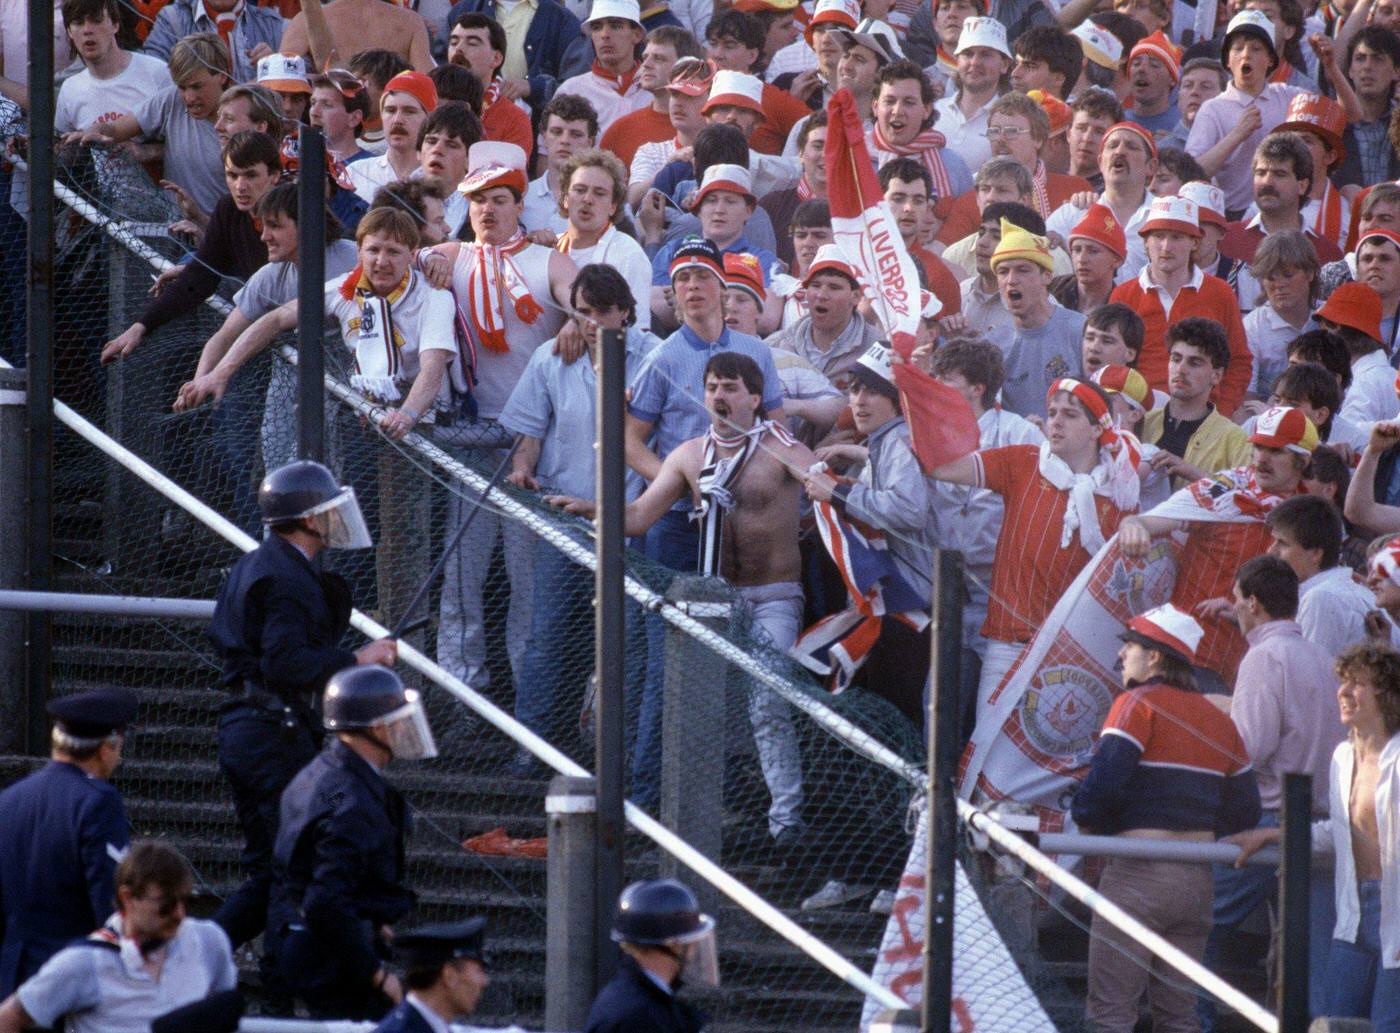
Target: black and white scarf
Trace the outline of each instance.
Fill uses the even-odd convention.
[[[736,505],[732,489],[765,433],[771,431],[785,446],[797,443],[786,429],[773,421],[761,420],[747,431],[725,436],[712,426],[706,435],[701,469],[698,480],[700,501],[690,518],[700,524],[698,555],[698,572],[706,576],[719,576],[725,514]],[[740,450],[723,458],[717,455],[718,448]]]

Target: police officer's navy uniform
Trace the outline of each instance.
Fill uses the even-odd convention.
[[[617,972],[592,1003],[585,1033],[698,1033],[704,1025],[704,1016],[699,1010],[668,992],[632,957],[624,953],[620,958]]]
[[[375,1027],[374,1033],[441,1033],[441,1030],[435,1029],[430,1019],[424,1015],[423,1010],[406,997]],[[446,1029],[451,1028],[444,1022],[441,1028]]]
[[[354,1019],[379,1018],[388,1008],[389,1000],[371,987],[373,976],[389,953],[378,929],[399,920],[414,904],[415,896],[405,883],[406,806],[399,792],[386,783],[378,771],[337,738],[295,777],[283,794],[275,850],[275,881],[269,913],[269,935],[275,938],[283,978],[316,1016]]]
[[[230,786],[245,845],[241,858],[247,881],[227,899],[214,917],[238,946],[263,931],[272,875],[272,853],[281,794],[294,775],[316,756],[321,736],[314,698],[334,672],[355,663],[355,653],[338,645],[347,630],[352,607],[349,587],[341,576],[324,571],[285,538],[274,533],[235,564],[220,592],[208,634],[224,658],[222,684],[234,697],[221,710],[218,725],[219,763]]]
[[[114,871],[129,846],[129,821],[120,797],[114,786],[71,763],[52,759],[45,767],[0,792],[0,992],[0,1000],[6,997],[63,947],[97,929],[114,910]],[[137,707],[134,695],[125,690],[99,690],[55,699],[47,708],[64,730],[81,738],[102,738],[129,722]]]

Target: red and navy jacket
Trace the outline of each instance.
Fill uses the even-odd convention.
[[[1138,828],[1210,832],[1223,837],[1258,825],[1261,815],[1260,798],[1245,746],[1231,718],[1201,694],[1154,680],[1121,693],[1111,707],[1087,775],[1072,800],[1071,815],[1079,828],[1099,834],[1114,834]]]

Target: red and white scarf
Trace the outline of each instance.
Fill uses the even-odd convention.
[[[947,78],[951,79],[957,74],[957,62],[956,57],[949,53],[940,42],[936,49],[936,66]]]
[[[1318,212],[1311,228],[1314,235],[1336,244],[1339,248],[1343,247],[1347,228],[1343,222],[1342,197],[1330,180],[1324,177],[1324,191],[1318,207]]]
[[[1184,521],[1226,523],[1263,522],[1270,511],[1283,501],[1285,497],[1260,489],[1253,467],[1244,466],[1219,471],[1180,489],[1146,514],[1151,516]]]
[[[808,181],[805,172],[799,180],[796,187],[796,195],[799,203],[813,198],[816,196]]]
[[[946,136],[932,129],[925,129],[907,144],[893,144],[884,138],[878,125],[871,130],[870,144],[878,167],[882,166],[892,157],[915,157],[923,163],[930,173],[934,186],[935,198],[951,197],[953,192],[952,183],[940,151],[946,144]]]
[[[204,7],[205,14],[214,23],[217,32],[227,46],[233,50],[232,35],[238,19],[242,14],[245,4],[244,0],[237,0],[233,8],[228,11],[222,12],[214,10],[206,0]]]
[[[1037,213],[1043,218],[1048,217],[1052,210],[1048,189],[1048,172],[1043,162],[1038,159],[1036,168],[1033,174],[1034,202]]]
[[[483,94],[482,110],[483,115],[487,112],[501,99],[502,93],[501,79],[493,77],[489,84],[485,88]]]
[[[530,246],[530,242],[518,228],[513,237],[500,246],[478,243],[464,245],[476,253],[468,277],[467,317],[481,345],[491,352],[506,353],[510,349],[506,340],[504,307],[507,296],[517,318],[531,325],[544,311],[530,292],[523,276],[511,257]]]
[[[404,378],[402,350],[405,342],[394,320],[395,306],[409,294],[414,272],[410,271],[388,296],[379,295],[372,288],[362,266],[358,264],[342,282],[339,291],[343,298],[354,303],[360,314],[347,320],[348,327],[354,334],[354,372],[351,378],[352,385],[373,399],[386,402],[397,402],[401,396],[400,384]]]
[[[595,61],[592,66],[592,71],[594,75],[612,84],[615,91],[619,96],[626,96],[629,91],[639,72],[639,66],[634,64],[633,69],[622,75],[615,73]]]

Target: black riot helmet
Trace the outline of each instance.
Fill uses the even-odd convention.
[[[322,699],[322,717],[324,728],[334,732],[352,732],[383,731],[386,739],[380,744],[387,747],[395,758],[404,760],[427,759],[436,756],[436,747],[418,691],[405,687],[394,671],[379,665],[356,665],[337,672],[328,680]]]
[[[680,979],[694,984],[713,987],[720,985],[714,918],[700,912],[697,896],[683,883],[672,879],[636,881],[622,891],[611,939],[622,944],[661,948],[681,962]]]
[[[264,524],[275,526],[303,519],[309,520],[327,548],[368,548],[373,544],[358,505],[353,488],[339,484],[329,469],[315,461],[301,460],[284,465],[266,475],[259,489],[258,500]]]

